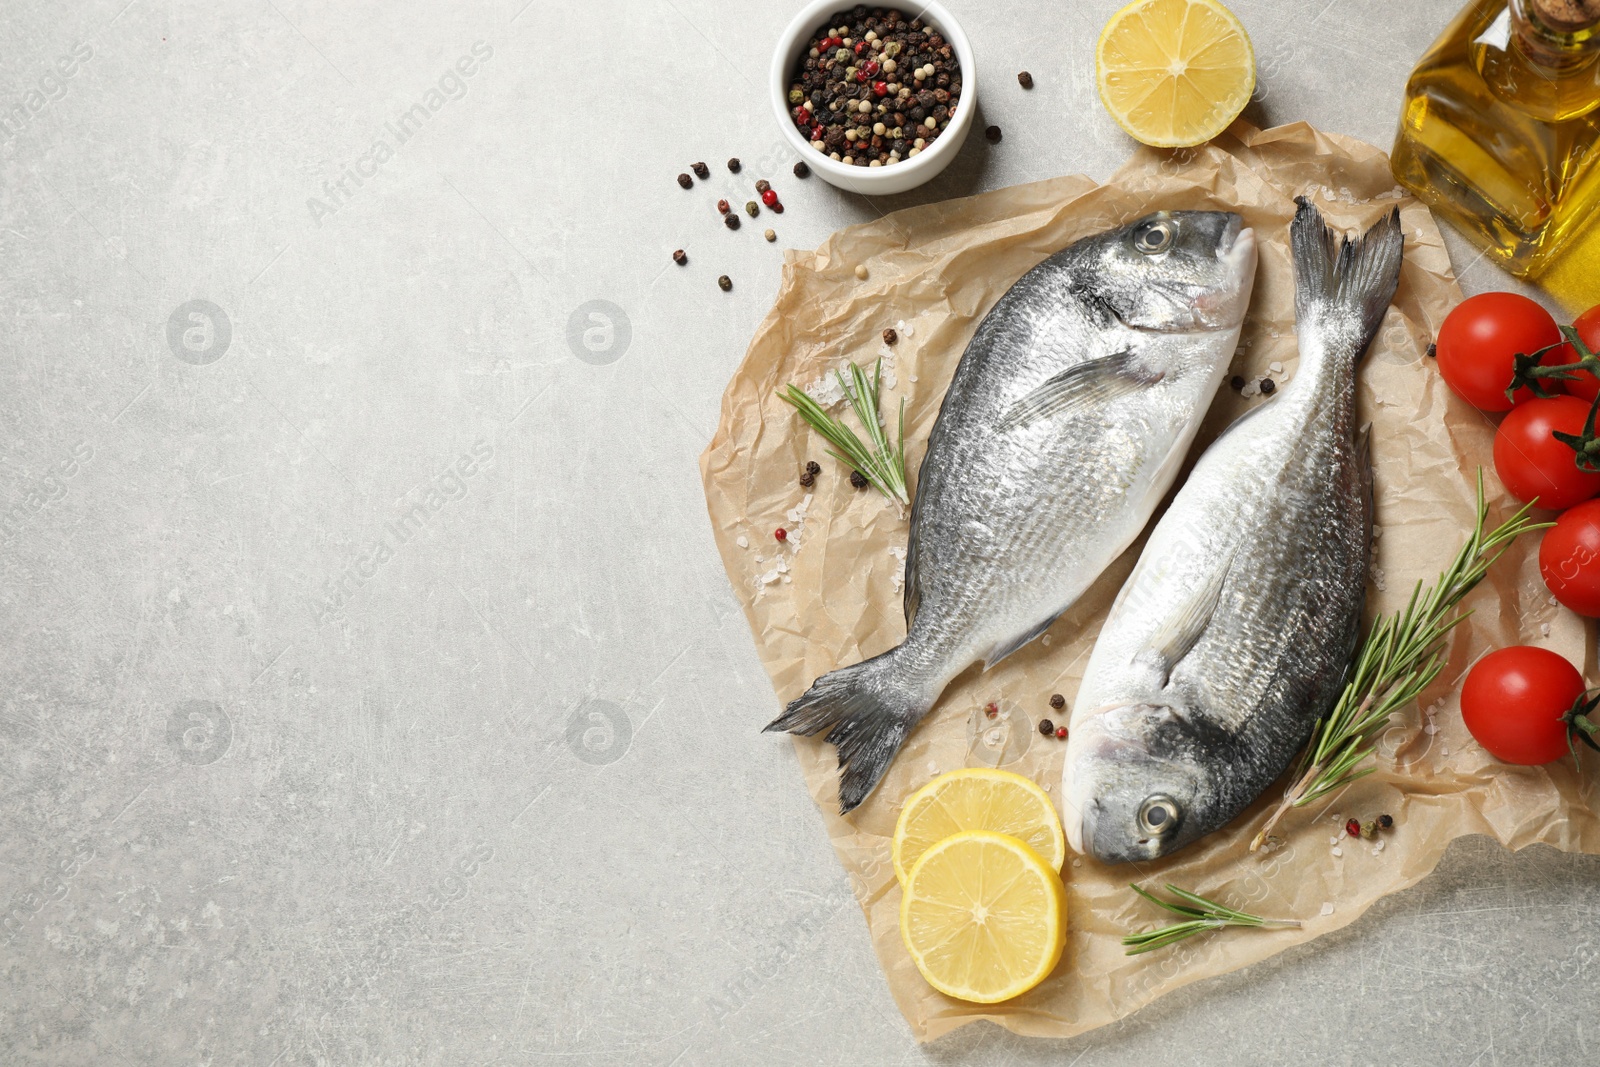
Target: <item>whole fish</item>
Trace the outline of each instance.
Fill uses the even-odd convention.
[[[1229,822],[1283,772],[1338,696],[1358,636],[1366,588],[1373,511],[1370,454],[1356,421],[1356,369],[1396,290],[1404,244],[1397,211],[1389,214],[1359,238],[1336,245],[1315,208],[1302,198],[1291,228],[1300,363],[1296,376],[1271,399],[1234,423],[1207,449],[1150,536],[1096,641],[1073,711],[1063,773],[1064,830],[1073,848],[1106,863],[1161,857]]]
[[[990,667],[1042,633],[1136,537],[1169,487],[1233,355],[1253,284],[1257,252],[1253,233],[1231,212],[1158,212],[1120,228],[1079,240],[1031,269],[999,300],[981,323],[957,366],[931,435],[916,489],[906,561],[904,604],[908,632],[903,644],[871,659],[825,674],[765,729],[813,735],[823,731],[839,751],[841,812],[853,810],[875,787],[912,727],[926,715],[952,679],[981,657]]]

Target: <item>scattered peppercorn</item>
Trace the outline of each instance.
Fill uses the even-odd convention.
[[[694,183],[693,180],[688,173],[680,173],[677,177],[678,184],[685,189],[691,189]]]
[[[672,252],[672,257],[675,263],[679,265],[686,265],[688,257],[683,249],[679,249]]]
[[[1049,699],[1049,705],[1056,710],[1062,710],[1065,706],[1065,700],[1064,696],[1058,693],[1052,695]]]
[[[1357,838],[1361,837],[1361,825],[1357,819],[1353,818],[1346,821],[1345,827],[1347,834],[1352,837]]]
[[[992,125],[986,128],[985,133],[986,139],[992,143],[999,143],[1003,137],[1003,133],[1001,129],[998,125]]]
[[[805,466],[805,472],[814,475],[821,473],[821,466],[815,461],[808,461]]]
[[[736,156],[728,160],[727,166],[730,172],[735,173],[739,173],[742,168],[741,162]]]
[[[1048,719],[1042,719],[1038,725],[1039,732],[1044,736],[1049,737],[1054,733],[1055,727],[1052,721]]]
[[[1431,342],[1426,349],[1426,356],[1429,358],[1436,358],[1437,354],[1437,345]]]
[[[896,344],[898,340],[898,334],[894,328],[885,328],[882,333],[882,339],[884,343],[891,346]]]
[[[777,192],[769,187],[769,188],[760,194],[762,202],[770,207],[778,204],[778,196]]]
[[[806,162],[802,160],[795,163],[793,170],[795,177],[802,179],[808,178],[811,172],[810,168]]]
[[[868,276],[868,270],[864,264],[855,266],[854,273],[858,280],[866,280]]]
[[[1246,381],[1241,375],[1235,375],[1230,378],[1230,385],[1235,391],[1240,391],[1244,388]]]
[[[866,489],[869,483],[865,476],[859,470],[852,470],[850,477],[850,482],[852,486],[858,490]]]
[[[695,162],[691,168],[696,176],[703,180],[709,178],[709,169],[704,162]]]
[[[985,715],[990,718],[995,718],[998,713],[998,704],[991,702],[985,706]]]
[[[718,277],[717,283],[723,291],[730,291],[732,287],[731,279],[726,274]]]
[[[1027,71],[1022,71],[1017,76],[1019,83],[1024,90],[1032,89],[1034,84],[1031,73]]]
[[[806,471],[801,474],[799,478],[799,483],[801,487],[809,489],[814,486],[816,477],[813,473]]]
[[[716,206],[720,214],[727,215],[731,210],[729,202],[725,199],[719,199]]]
[[[783,542],[787,540],[788,534],[785,528],[780,527],[775,530],[774,535],[775,539],[780,542]]]
[[[760,206],[754,201],[748,201],[745,206],[745,210],[746,214],[753,218],[760,214]]]
[[[1059,739],[1065,739],[1068,735],[1068,729],[1064,726],[1059,726],[1054,735]]]
[[[764,235],[765,239],[769,242],[774,242],[776,239],[776,232],[770,228],[765,230]]]
[[[1270,378],[1262,378],[1260,385],[1260,390],[1263,395],[1271,395],[1276,390],[1276,383]]]
[[[1378,816],[1377,822],[1380,829],[1388,830],[1394,826],[1394,821],[1391,815],[1385,813]]]
[[[765,179],[759,179],[755,184],[756,191],[763,194],[767,192],[771,187],[769,182]]]
[[[731,230],[735,230],[739,229],[741,224],[738,215],[730,213],[724,216],[725,225]]]
[[[783,214],[785,209],[783,204],[780,202],[775,202],[768,208],[776,214]]]

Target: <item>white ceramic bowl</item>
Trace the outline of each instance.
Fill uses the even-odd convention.
[[[840,188],[866,195],[886,195],[904,192],[926,182],[944,170],[960,150],[972,126],[977,102],[977,71],[971,46],[961,27],[941,4],[925,0],[899,8],[907,14],[916,14],[940,33],[952,47],[959,62],[962,92],[954,118],[933,144],[917,155],[888,167],[850,167],[813,148],[798,130],[790,114],[787,94],[790,79],[813,34],[831,15],[856,6],[846,0],[810,0],[784,31],[775,52],[769,77],[774,112],[784,136],[799,155],[821,178]]]

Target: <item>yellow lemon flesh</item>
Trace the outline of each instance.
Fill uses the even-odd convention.
[[[1052,801],[1034,781],[1016,773],[990,768],[965,768],[941,775],[917,791],[905,802],[894,833],[892,854],[897,878],[903,884],[920,856],[936,842],[965,830],[986,830],[1011,836],[1030,846],[1051,869],[1059,871],[1065,859],[1065,843],[1062,828]]]
[[[965,831],[939,841],[921,854],[903,886],[900,920],[903,941],[924,978],[941,993],[973,1003],[997,1003],[1022,994],[1044,980],[1059,962],[1065,939],[1064,887],[1058,875],[1028,845],[1008,836],[986,831]]]
[[[1103,30],[1096,47],[1097,84],[1104,105],[1120,125],[1137,140],[1156,147],[1197,146],[1222,132],[1242,111],[1255,88],[1254,52],[1244,27],[1228,9],[1214,0],[1135,0],[1116,13]]]

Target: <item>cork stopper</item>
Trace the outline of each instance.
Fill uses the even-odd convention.
[[[1530,5],[1539,19],[1553,28],[1571,31],[1600,23],[1600,0],[1530,0]]]

